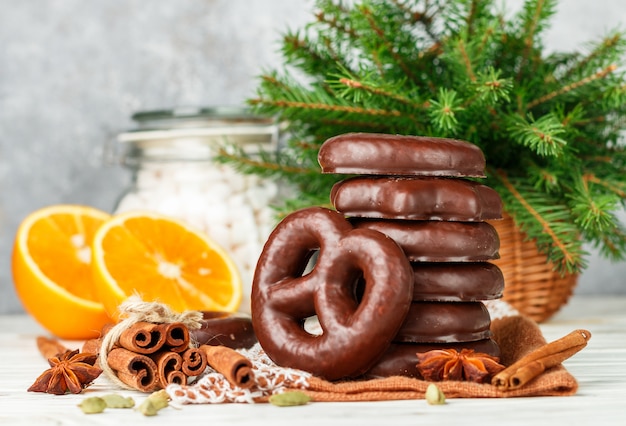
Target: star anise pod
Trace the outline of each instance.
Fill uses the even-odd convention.
[[[438,349],[422,353],[417,353],[418,360],[417,369],[425,380],[431,381],[454,380],[460,381],[462,380],[480,383],[486,382],[493,375],[504,369],[503,365],[499,364],[499,359],[484,353],[478,353],[473,350],[463,348],[460,352],[454,349]]]
[[[78,394],[102,373],[102,370],[94,365],[98,355],[91,353],[79,353],[79,350],[68,351],[48,359],[48,362],[51,368],[43,372],[28,390],[28,391],[49,393],[58,395],[62,395],[68,393]]]

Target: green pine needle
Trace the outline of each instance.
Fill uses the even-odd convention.
[[[455,91],[444,88],[440,88],[437,98],[430,101],[429,114],[432,122],[436,129],[442,133],[447,135],[456,133],[458,129],[458,125],[457,114],[463,109]]]
[[[564,127],[558,119],[552,114],[547,114],[536,120],[530,115],[528,120],[518,116],[511,117],[511,123],[508,127],[512,140],[531,149],[540,156],[550,156],[557,157],[563,153],[563,148],[567,145],[567,141],[558,136],[565,133]]]

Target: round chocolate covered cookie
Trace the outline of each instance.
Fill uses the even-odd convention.
[[[476,262],[497,259],[500,242],[498,234],[494,227],[486,222],[456,222],[434,221],[383,220],[358,219],[354,218],[350,220],[356,228],[364,228],[378,231],[388,236],[400,245],[409,260],[415,262]]]
[[[490,219],[500,219],[502,215],[502,202],[496,191],[484,185],[471,181],[460,179],[400,177],[369,177],[359,176],[336,183],[331,190],[331,202],[338,211],[348,216],[393,219],[463,221],[482,221]]]
[[[445,349],[454,349],[458,351],[465,349],[473,350],[477,353],[481,353],[496,357],[500,357],[500,350],[496,342],[491,339],[485,339],[472,342],[432,344],[408,343],[392,343],[387,350],[373,367],[365,374],[365,378],[376,378],[396,376],[400,376],[411,377],[421,379],[422,377],[417,367],[417,353],[424,353],[432,350]]]
[[[485,161],[483,153],[477,146],[467,142],[453,139],[368,133],[347,133],[327,139],[321,147],[318,154],[318,160],[323,173],[397,175],[447,176],[454,177],[484,177]]]
[[[490,326],[491,322],[489,312],[481,302],[413,302],[403,324],[393,341],[398,342],[427,343],[450,343],[467,342],[491,338]]]
[[[413,301],[440,301],[465,302],[496,299],[502,297],[504,286],[504,277],[499,267],[494,264],[486,262],[475,262],[455,263],[451,262],[429,263],[417,262],[412,264],[414,274]]]

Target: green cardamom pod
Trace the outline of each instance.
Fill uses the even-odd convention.
[[[436,385],[433,383],[429,384],[425,393],[425,398],[429,405],[441,405],[445,404],[446,400],[444,392]]]
[[[78,406],[85,414],[94,414],[101,413],[107,408],[107,404],[102,398],[98,397],[90,397],[83,400]]]
[[[121,395],[117,394],[108,394],[100,397],[105,401],[108,408],[131,408],[135,406],[135,401],[130,397],[125,397]]]
[[[291,391],[272,395],[269,399],[270,403],[277,406],[293,406],[304,405],[311,401],[311,397],[304,393],[299,391]]]
[[[137,408],[139,412],[146,416],[156,416],[159,410],[153,403],[150,399],[146,399]]]
[[[146,416],[152,416],[157,415],[158,411],[168,406],[169,404],[169,395],[164,390],[160,390],[149,395],[137,408],[140,412]]]
[[[166,391],[163,389],[152,393],[148,398],[157,409],[159,410],[168,406],[170,398]]]

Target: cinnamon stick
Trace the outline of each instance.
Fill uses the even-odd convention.
[[[173,323],[163,324],[164,328],[164,332],[166,343],[172,351],[177,352],[182,352],[189,348],[190,337],[188,328],[182,323],[175,322]]]
[[[94,338],[86,340],[83,345],[81,351],[83,352],[99,354],[102,341],[104,337],[115,325],[111,323],[106,323],[102,328],[100,332],[100,338]]]
[[[590,332],[586,330],[576,330],[557,340],[542,346],[526,355],[493,377],[492,384],[503,390],[509,390],[516,389],[521,387],[548,369],[558,365],[584,348],[591,336]]]
[[[36,343],[39,350],[43,357],[47,360],[54,357],[64,353],[70,349],[61,344],[58,340],[49,338],[44,336],[38,336],[36,339]]]
[[[207,362],[205,354],[203,351],[197,348],[188,348],[186,351],[182,352],[182,372],[188,376],[198,376],[205,370],[207,366]]]
[[[157,377],[160,387],[163,388],[172,383],[183,385],[187,385],[187,377],[181,370],[183,362],[181,355],[175,352],[168,350],[163,350],[152,355],[151,358],[155,363],[157,367]]]
[[[145,355],[135,353],[124,348],[114,348],[108,353],[107,360],[108,365],[116,372],[119,379],[127,385],[134,389],[144,392],[150,392],[155,390],[158,386],[158,373],[156,364],[152,359]]]
[[[90,353],[99,354],[100,350],[101,342],[101,338],[96,338],[98,339],[90,339],[85,341],[82,347],[81,352],[85,352]]]
[[[100,334],[100,338],[104,337],[115,325],[114,323],[106,323],[102,328]]]
[[[244,356],[232,349],[224,346],[201,345],[199,349],[206,355],[207,364],[220,373],[234,386],[242,388],[247,388],[253,385],[254,377],[252,369],[252,363]]]
[[[166,342],[166,335],[167,329],[164,324],[157,324],[146,322],[137,322],[121,333],[119,340],[119,345],[133,352],[141,354],[149,354],[158,351]]]

